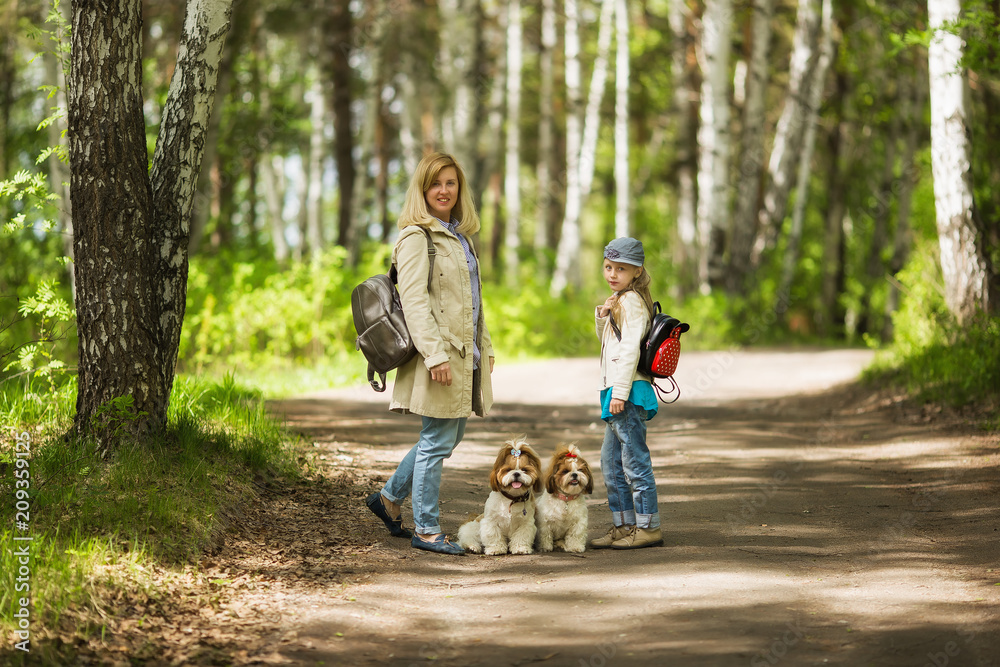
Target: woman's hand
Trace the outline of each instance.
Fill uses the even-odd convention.
[[[607,317],[616,298],[616,295],[612,295],[606,300],[604,304],[598,307],[599,308],[598,313],[601,318]]]
[[[495,359],[494,357],[489,357],[490,372],[492,375],[494,367]]]
[[[625,401],[618,399],[613,398],[610,403],[609,407],[611,414],[616,415],[620,413],[624,410]]]
[[[452,376],[449,362],[445,362],[430,369],[432,380],[444,386],[451,386],[452,382]]]

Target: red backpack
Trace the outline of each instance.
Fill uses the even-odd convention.
[[[689,324],[681,322],[676,318],[662,313],[659,301],[655,303],[649,332],[641,343],[638,370],[654,379],[652,383],[660,399],[667,403],[675,402],[679,398],[680,390],[672,376],[676,370],[681,349],[679,337],[690,329]],[[656,378],[666,379],[671,384],[671,390],[664,392],[655,382]],[[675,390],[677,393],[672,400],[666,400],[663,395],[670,396]]]
[[[654,308],[649,331],[640,343],[639,359],[637,369],[642,374],[652,378],[652,384],[659,398],[665,403],[673,403],[679,398],[680,390],[672,376],[676,370],[680,353],[680,336],[691,328],[689,324],[681,322],[676,318],[662,313],[659,301],[653,303]],[[666,379],[672,385],[669,391],[664,390],[656,384],[655,379]],[[612,328],[618,340],[621,341],[621,331],[612,317]],[[676,392],[672,400],[665,399]]]

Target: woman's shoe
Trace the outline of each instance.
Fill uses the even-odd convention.
[[[393,537],[410,538],[413,536],[411,532],[402,526],[402,520],[401,516],[395,519],[390,517],[383,503],[380,491],[376,491],[366,498],[366,505],[382,521]]]
[[[430,540],[425,540],[415,535],[411,538],[411,545],[415,548],[442,554],[455,555],[461,555],[466,552],[462,547],[448,540],[444,533],[440,533]]]

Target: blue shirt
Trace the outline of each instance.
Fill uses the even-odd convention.
[[[463,248],[469,271],[473,308],[473,355],[474,369],[478,369],[481,357],[481,353],[478,346],[478,322],[481,306],[480,280],[478,263],[467,239],[461,234],[456,231],[459,221],[453,218],[449,223],[439,220],[444,227],[459,239]]]
[[[632,384],[627,401],[647,411],[647,421],[653,418],[658,410],[658,401],[657,396],[650,382],[643,380],[636,380]],[[600,392],[602,410],[601,419],[607,421],[613,416],[610,411],[610,405],[613,387],[608,387]]]

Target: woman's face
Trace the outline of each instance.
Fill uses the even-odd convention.
[[[454,167],[449,166],[442,169],[437,175],[425,193],[425,199],[430,213],[442,221],[449,222],[451,218],[451,213],[458,200],[459,192],[459,185],[457,172]]]

